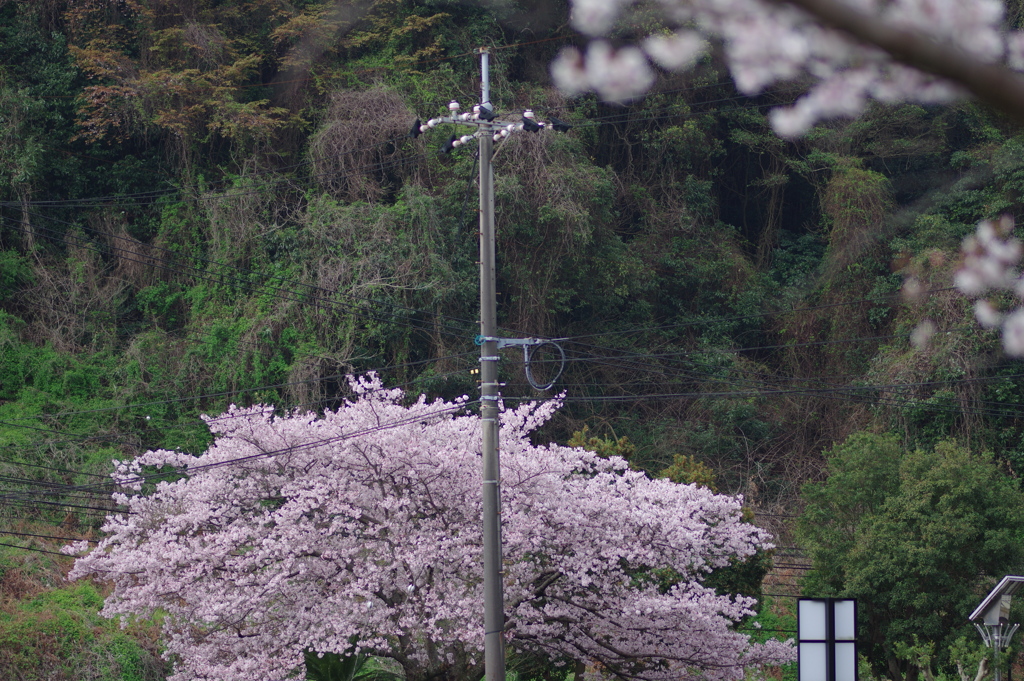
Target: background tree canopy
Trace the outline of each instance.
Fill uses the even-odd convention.
[[[966,618],[980,601],[978,594],[1008,571],[1018,568],[1024,558],[1024,497],[1018,485],[1004,474],[990,456],[977,455],[949,440],[928,449],[906,450],[895,436],[857,433],[826,454],[828,480],[805,487],[806,507],[798,522],[798,535],[814,563],[804,585],[811,594],[857,598],[866,653],[877,673],[895,679],[916,678],[918,670],[898,657],[897,646],[926,641],[936,642],[940,663],[949,664],[949,650],[955,638],[972,632]]]

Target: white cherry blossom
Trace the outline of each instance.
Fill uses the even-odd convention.
[[[1003,346],[1006,353],[1012,356],[1024,356],[1024,309],[1019,308],[1007,316],[1003,324]]]
[[[963,265],[954,276],[954,282],[961,292],[970,297],[978,298],[994,291],[1010,291],[1019,299],[1024,299],[1024,278],[1016,267],[1024,254],[1024,245],[1012,235],[1015,223],[1008,215],[997,221],[984,221],[979,224],[974,235],[970,235],[963,240],[962,249],[964,254]],[[983,298],[975,302],[975,317],[984,328],[996,328],[1001,326],[1004,351],[1010,356],[1024,356],[1024,308],[1019,307],[1008,314],[1003,314],[988,300]]]
[[[707,49],[707,43],[699,34],[691,31],[683,31],[670,35],[652,35],[643,41],[643,49],[655,63],[668,70],[678,70],[691,67]]]

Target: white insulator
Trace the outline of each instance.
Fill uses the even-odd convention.
[[[508,129],[505,129],[501,130],[500,135],[502,137],[507,137],[511,134],[509,130]]]
[[[464,144],[468,143],[474,139],[472,135],[465,135],[460,138],[460,141]]]
[[[433,128],[440,122],[436,119],[432,119],[428,120],[427,125],[429,128]]]
[[[523,116],[526,118],[533,120],[535,117],[535,115],[533,111],[529,109],[527,109],[526,111],[525,109]]]
[[[502,133],[497,133],[493,135],[493,139],[495,143],[496,142],[500,141],[503,137]]]
[[[457,112],[460,108],[459,102],[455,100],[451,100],[448,107],[451,112]]]
[[[459,115],[460,120],[466,121],[470,119],[471,115],[471,114],[467,112],[468,113],[463,113]]]
[[[476,121],[479,120],[479,114],[477,113],[475,113],[470,116],[470,120]]]
[[[473,113],[475,114],[479,114],[481,109],[481,105],[477,104],[473,106]]]
[[[515,126],[515,129],[520,131],[524,129],[524,125],[521,123],[520,123]]]
[[[451,143],[453,147],[457,147],[462,146],[463,142],[460,140],[455,140]]]
[[[505,129],[509,131],[510,132],[514,130],[516,128],[516,124],[508,124]],[[521,128],[521,123],[520,126]]]
[[[426,125],[421,125],[419,128],[420,132],[423,133],[427,132],[430,128]]]

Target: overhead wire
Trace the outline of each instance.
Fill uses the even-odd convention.
[[[13,531],[9,530],[0,530],[0,535],[18,536],[36,538],[53,539],[63,541],[86,541],[90,543],[98,543],[98,540],[88,539],[73,537],[62,537],[51,535],[46,535]]]
[[[864,299],[857,301],[845,301],[838,303],[832,303],[811,307],[788,310],[793,312],[810,310],[841,305],[856,304],[862,302],[870,302],[895,298],[899,294],[892,294],[887,296],[871,299]],[[677,328],[699,324],[709,324],[716,320],[698,320],[689,322],[672,325],[665,325],[658,327],[652,327],[645,330],[634,329],[629,332],[635,334],[643,331],[660,330],[665,330],[671,328]],[[627,333],[626,331],[608,332],[608,333],[574,337],[566,337],[555,340],[562,342],[572,342],[579,343],[579,338],[585,338],[597,336],[603,336]],[[751,315],[734,315],[730,317],[720,317],[718,321],[723,321],[739,320],[739,318],[746,318],[784,313],[780,311],[762,313],[761,314]],[[734,351],[742,351],[745,349],[770,349],[782,347],[793,347],[798,344],[788,343],[786,344],[771,346],[764,346],[760,348],[739,348]],[[827,344],[840,341],[816,341],[807,344]],[[212,274],[215,276],[221,281],[223,275],[219,274]],[[414,310],[411,308],[405,308],[411,311],[424,312],[423,310]],[[878,337],[872,340],[881,340],[887,337]],[[284,289],[275,289],[279,291],[288,291]],[[288,297],[278,295],[285,299],[289,299]],[[646,355],[648,358],[655,355]],[[250,285],[246,281],[245,285]],[[939,289],[938,291],[949,289]],[[594,359],[584,359],[594,361]],[[357,313],[366,313],[361,311]],[[579,344],[586,346],[586,344]]]
[[[40,553],[56,555],[69,559],[73,557],[61,552],[49,550],[4,543],[0,543],[0,546],[5,547],[36,552]]]
[[[362,302],[369,302],[405,312],[430,315],[441,320],[463,324],[474,324],[468,320],[438,314],[434,312],[403,306],[387,301],[376,300],[338,291],[329,291],[318,286],[274,275],[268,276],[261,273],[261,279],[281,282],[289,285],[301,287],[305,290],[331,294]],[[152,266],[172,272],[208,278],[214,275],[207,270],[199,269],[178,261],[174,261],[150,255],[139,255],[135,249],[127,250],[108,244],[106,248],[129,254],[129,257],[119,256],[128,261]],[[71,227],[75,227],[108,239],[129,242],[134,247],[137,242],[132,239],[118,235],[101,234],[95,230],[87,227],[30,211],[23,210],[23,214]],[[255,274],[232,265],[201,257],[193,257],[192,260],[251,275]],[[47,230],[48,234],[41,235],[46,238],[69,245],[65,234],[52,230]],[[36,228],[22,220],[3,218],[9,223],[18,224],[21,231],[34,233]],[[165,247],[146,245],[146,249],[150,251],[154,250],[177,256],[177,253]],[[103,249],[94,246],[84,239],[73,237],[78,240],[82,246],[102,253]],[[216,200],[221,200],[241,195],[242,194],[219,194],[209,197]],[[364,168],[381,168],[386,166],[379,163],[369,164]],[[299,295],[304,294],[282,287],[276,289]],[[417,161],[425,156],[421,154],[410,158]],[[162,266],[156,263],[171,263],[173,266]],[[464,334],[466,330],[459,328],[458,335]],[[346,175],[356,175],[359,171],[354,171]],[[252,287],[251,282],[243,282],[247,286]],[[323,302],[324,298],[317,298],[317,302]],[[338,304],[335,300],[329,304]]]
[[[252,194],[253,190],[249,189],[236,193],[227,193],[226,188],[230,182],[246,181],[264,176],[275,175],[312,165],[312,161],[303,161],[292,165],[251,172],[215,183],[213,188],[205,185],[180,186],[170,189],[63,199],[34,199],[26,201],[0,201],[0,207],[20,208],[26,206],[49,208],[86,208],[113,204],[123,205],[135,202],[150,201],[180,195],[187,196],[195,200],[216,200]],[[359,174],[371,170],[386,169],[424,158],[427,155],[420,153],[387,162],[371,162],[346,172],[327,173],[324,177],[331,179],[338,179]],[[360,153],[391,144],[397,145],[406,139],[405,135],[371,143],[355,149],[349,153]],[[273,187],[293,182],[293,178],[281,177],[264,186]]]
[[[214,462],[183,467],[173,467],[165,472],[141,473],[131,476],[124,476],[117,482],[111,481],[101,484],[69,485],[63,488],[65,492],[82,492],[94,490],[103,490],[145,483],[180,475],[191,475],[198,472],[262,460],[339,442],[434,418],[456,413],[478,402],[478,400],[466,400],[430,412],[415,414],[399,419],[330,437],[245,456],[231,458]],[[14,503],[25,500],[25,494],[15,493],[0,494],[0,501]],[[75,505],[33,499],[31,503],[75,508]],[[105,510],[101,508],[81,506],[81,508],[96,510]]]
[[[96,486],[80,485],[70,485],[45,481],[25,480],[18,483],[45,487],[43,490],[10,490],[7,495],[0,495],[0,499],[9,499],[39,496],[60,496],[64,497],[74,492],[96,489]],[[100,478],[106,481],[101,487],[105,489],[110,485],[109,476],[62,468],[44,466],[37,464],[22,463],[8,459],[0,459],[0,463],[17,468],[24,467],[48,470],[70,474]],[[403,384],[383,386],[379,390],[385,391],[406,385],[415,384],[419,379],[411,379]],[[464,370],[458,370],[430,377],[434,379],[444,379],[452,375],[462,374]],[[242,413],[237,415],[224,415],[210,419],[211,422],[240,417]],[[80,439],[86,441],[94,439],[104,441],[118,441],[114,438],[98,436]],[[46,428],[45,432],[50,432],[67,437],[66,433]],[[21,424],[10,423],[9,426],[35,428]],[[333,397],[319,402],[335,402],[339,398]],[[284,408],[285,412],[295,409],[295,405]],[[453,357],[460,357],[473,353],[464,353]],[[378,391],[370,390],[363,394],[371,394]],[[9,481],[11,476],[6,476]]]
[[[97,490],[110,490],[110,475],[103,475],[62,468],[63,469],[52,469],[69,474],[100,478],[105,482],[92,485],[56,483],[48,481],[29,481],[18,483],[23,485],[39,487],[44,489],[9,490],[4,494],[0,492],[0,500],[11,498],[65,497],[69,494],[83,491],[93,493]],[[208,419],[209,424],[247,416],[244,410],[234,414],[225,413]],[[381,391],[387,391],[417,383],[419,379],[412,379],[403,383],[387,386],[372,390],[367,390],[362,394],[371,394]],[[267,408],[286,413],[296,409],[314,405],[293,405],[279,410],[271,405]],[[445,379],[450,376],[462,374],[465,370],[458,370],[430,377],[434,379]],[[322,402],[337,402],[340,397],[331,397],[313,403],[318,405]],[[95,438],[107,442],[119,442],[118,438],[108,437]],[[0,462],[17,468],[20,464],[7,459]],[[45,467],[26,464],[31,467],[41,468]],[[467,401],[468,406],[476,402]],[[4,467],[0,466],[0,472]],[[0,476],[0,482],[4,477]]]
[[[384,144],[395,144],[402,138],[395,138],[393,139],[371,145],[366,148],[370,148]],[[232,194],[221,194],[217,195],[211,195],[210,198],[219,199],[230,198]],[[378,168],[384,167],[384,164],[378,163],[368,164],[367,167]],[[100,197],[96,200],[105,200],[112,197]],[[46,204],[49,205],[56,205],[53,201]],[[46,218],[44,215],[44,219],[53,219],[51,218]],[[225,266],[219,263],[217,265]],[[458,320],[462,322],[467,320]],[[147,260],[152,258],[146,257]],[[422,312],[421,310],[416,312]]]
[[[264,193],[269,189],[293,183],[294,179],[286,176],[254,188],[214,191],[196,189],[196,193],[188,194],[184,189],[166,190],[147,196],[142,194],[128,195],[117,195],[60,200],[35,200],[24,202],[0,201],[0,207],[22,208],[27,207],[54,208],[84,208],[131,205],[133,201],[140,201],[144,199],[159,199],[183,194],[193,201],[219,201]],[[424,159],[429,155],[425,152],[386,161],[373,162],[346,172],[340,171],[323,175],[321,179],[338,179],[359,175],[371,170],[386,170]],[[252,176],[241,176],[242,181]],[[386,142],[395,143],[400,138]],[[379,146],[384,143],[378,143],[369,147]],[[367,149],[357,149],[352,152],[363,151]]]
[[[570,336],[555,337],[549,340],[560,342],[578,341],[582,339],[599,337],[603,338],[624,335],[634,336],[639,334],[690,327],[706,324],[719,324],[727,322],[767,318],[787,314],[795,314],[855,305],[896,299],[904,296],[900,291],[874,297],[832,302],[802,307],[788,308],[784,310],[771,310],[761,313],[707,317],[666,324],[642,327],[637,327]],[[955,285],[930,289],[922,293],[926,295],[956,290]]]
[[[784,349],[807,346],[822,346],[844,343],[869,341],[878,342],[901,337],[890,335],[758,346],[691,350],[668,353],[644,353],[628,352],[614,356],[571,356],[570,361],[588,363],[636,372],[647,372],[665,375],[671,371],[675,377],[686,377],[703,382],[719,382],[760,386],[767,383],[802,382],[824,385],[828,391],[842,392],[880,390],[904,390],[915,387],[943,387],[958,383],[995,381],[1005,379],[1007,375],[998,375],[957,380],[904,382],[899,384],[854,386],[830,383],[819,378],[804,378],[793,376],[779,376],[728,366],[729,371],[739,371],[757,376],[757,381],[731,381],[720,373],[725,367],[696,362],[692,356],[705,356],[723,353],[739,353],[772,349]],[[998,410],[975,410],[979,413],[1002,416],[1017,416],[1005,410],[1024,406],[1002,402],[979,401],[983,404],[989,403],[999,406]],[[652,359],[686,361],[691,374],[677,364],[652,363]],[[592,383],[578,384],[583,388],[608,387],[621,387],[625,385],[620,381],[613,384],[597,385]],[[830,307],[880,300],[876,298],[826,305]],[[820,392],[821,388],[810,388],[799,392]],[[598,346],[580,344],[585,347],[609,350]],[[696,366],[697,375],[691,373]],[[626,395],[617,399],[630,399]],[[784,314],[791,311],[781,311],[777,314]],[[715,396],[703,392],[704,396]],[[918,399],[913,404],[921,404]],[[651,382],[644,382],[648,387]]]
[[[737,352],[746,350],[761,349],[771,349],[775,347],[793,347],[793,345],[789,344],[784,346],[767,346],[764,348],[756,348],[742,349],[736,350]],[[671,356],[669,355],[649,355],[648,358],[655,358],[660,359],[664,357]],[[835,341],[838,342],[853,342],[851,341]],[[43,536],[41,535],[25,535],[28,536]],[[592,334],[595,335],[608,335],[606,334]],[[800,379],[794,378],[791,380],[802,380]],[[875,339],[864,339],[867,340],[877,340]],[[128,408],[134,408],[132,407],[125,407]],[[829,342],[823,342],[827,344]],[[809,343],[810,345],[815,343]],[[256,390],[255,388],[250,390]],[[22,548],[21,546],[16,548]],[[538,42],[543,42],[541,41],[535,41]]]
[[[960,383],[973,383],[1004,380],[1008,376],[1004,375],[937,381],[916,381],[888,384],[845,385],[828,383],[819,378],[784,377],[764,375],[757,379],[737,379],[699,370],[697,375],[681,373],[696,382],[740,386],[750,390],[709,391],[706,386],[696,390],[668,392],[663,388],[658,392],[634,393],[622,395],[582,396],[567,395],[563,400],[567,403],[608,401],[621,402],[673,399],[733,399],[747,397],[768,397],[776,395],[818,395],[825,398],[860,402],[892,404],[931,411],[1013,418],[1022,416],[1018,409],[1024,409],[1024,404],[1019,404],[974,399],[971,404],[992,404],[997,408],[986,408],[944,405],[923,401],[931,398],[904,398],[881,395],[864,395],[860,393],[886,391],[902,391],[917,387],[946,387]],[[818,384],[814,387],[765,388],[782,380]],[[615,387],[622,388],[625,384],[620,382],[613,384],[577,384],[582,389]],[[681,370],[677,367],[656,366],[658,374],[674,368],[677,376]],[[627,367],[634,371],[642,371],[642,367],[634,365]],[[1011,374],[1010,378],[1024,376],[1024,374]],[[521,398],[507,396],[503,399],[514,400]],[[571,387],[572,383],[564,383],[562,387]],[[651,383],[643,383],[644,387],[651,388]],[[717,370],[721,367],[710,367]]]
[[[235,191],[213,190],[194,186],[155,191],[87,197],[77,199],[55,200],[38,199],[25,201],[0,201],[0,206],[20,208],[27,206],[54,207],[74,207],[85,208],[97,205],[128,203],[137,200],[149,200],[178,195],[187,195],[196,200],[217,200],[260,193],[264,189],[258,188]],[[655,116],[649,111],[644,111],[642,116],[630,111],[589,118],[584,122],[573,123],[573,127],[581,128],[621,122],[643,122],[675,117],[685,118],[700,115],[706,115],[717,112],[695,111],[680,112],[667,110],[676,108],[680,104],[673,104],[653,110],[656,115],[660,109],[666,112]],[[398,159],[369,163],[348,173],[330,173],[326,177],[336,178],[359,174],[368,170],[382,170],[425,158],[427,154],[418,154]],[[235,182],[265,175],[278,174],[282,171],[292,170],[310,165],[311,160],[280,168],[258,171],[232,178]],[[366,145],[349,153],[364,152],[381,146],[398,144],[406,139],[407,134]],[[738,94],[733,96],[695,103],[699,106],[751,99]],[[271,187],[292,182],[292,178],[287,177],[267,184]],[[693,86],[653,94],[670,94],[675,92],[692,91]],[[705,84],[696,88],[719,86],[724,83]],[[774,106],[778,104],[761,104],[754,107]],[[228,184],[226,179],[221,185]]]
[[[62,509],[75,509],[83,511],[100,511],[107,515],[113,510],[108,507],[85,505],[65,502],[49,501],[41,499],[25,499],[17,495],[0,495],[0,500],[2,500],[6,506],[13,505],[30,508],[37,508],[42,506],[55,507]],[[98,515],[100,514],[86,514],[84,515]]]
[[[106,407],[58,412],[45,415],[50,419],[55,419],[159,406],[231,396],[246,393],[275,390],[283,388],[348,378],[349,374],[335,374],[297,381],[283,382],[204,394]],[[381,368],[368,369],[366,373],[371,372],[379,373],[455,359],[459,359],[477,354],[474,350],[467,352],[421,360],[412,361]],[[3,421],[0,425],[17,425],[9,421]],[[30,420],[36,417],[21,417],[21,420]],[[444,376],[460,372],[450,372]]]
[[[47,466],[0,458],[0,467],[4,464],[15,465],[21,467],[37,468],[46,470],[90,477],[96,477],[106,479],[108,476],[72,470],[63,468]]]
[[[766,398],[791,395],[796,396],[818,395],[824,398],[867,403],[884,403],[916,408],[926,411],[1014,418],[1019,418],[1023,415],[1015,407],[1008,410],[988,409],[930,404],[917,400],[857,394],[899,387],[903,384],[891,384],[840,388],[800,388],[710,391],[706,390],[668,391],[634,394],[610,395],[566,395],[558,399],[565,404],[582,403],[633,403],[687,399],[713,399]],[[513,402],[532,400],[536,397],[505,396],[501,399]]]
[[[811,382],[839,387],[848,387],[844,384],[829,383],[826,379],[843,378],[839,376],[812,377],[785,376],[760,372],[741,366],[713,364],[706,360],[702,362],[694,357],[725,356],[760,350],[812,346],[821,346],[901,338],[897,335],[852,338],[766,346],[711,348],[660,353],[642,353],[630,352],[624,356],[570,355],[572,361],[633,371],[647,371],[664,375],[669,371],[679,371],[689,367],[700,367],[702,376],[718,377],[710,371],[736,371],[757,376],[766,381],[781,382],[785,381],[800,382]],[[900,385],[912,386],[995,380],[1002,378],[1022,377],[1021,374],[1000,374],[987,377],[978,377],[967,379],[948,379],[937,381],[908,382]],[[671,360],[688,363],[683,367],[672,363],[657,363],[641,360]],[[556,362],[560,360],[539,360],[540,363]],[[847,376],[861,377],[862,373]]]
[[[8,459],[0,459],[0,464],[37,468],[70,474],[106,478],[110,476],[92,474],[75,470],[19,462]],[[368,370],[366,373],[383,373],[392,369],[455,358],[460,358],[476,353],[469,352],[435,359],[407,363],[403,365]],[[295,404],[280,407],[281,411],[286,413],[300,408],[320,405],[325,402],[337,402],[342,396],[334,396],[309,403]],[[414,378],[404,382],[385,386],[378,389],[367,390],[362,393],[368,395],[397,388],[403,388],[418,383],[421,378]],[[44,429],[0,420],[0,425],[43,431],[66,437],[67,433],[53,429]],[[113,439],[102,436],[83,436],[59,442],[50,442],[46,444],[56,444],[94,440],[111,441]],[[465,371],[460,369],[428,377],[432,380],[445,379],[454,375],[462,375]],[[240,415],[222,415],[208,419],[210,423],[242,417]],[[66,416],[71,415],[76,416],[95,412],[95,410],[83,410],[71,412],[65,412],[57,415]],[[335,376],[299,382],[304,383],[337,378],[348,378],[348,374]],[[169,402],[176,403],[188,398],[147,403],[147,406]],[[124,405],[124,409],[134,408],[140,405]],[[238,392],[247,392],[245,389]],[[216,396],[223,395],[219,392]]]

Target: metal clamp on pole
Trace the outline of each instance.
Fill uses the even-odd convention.
[[[486,342],[496,342],[498,350],[508,347],[522,347],[524,354],[524,368],[528,382],[535,389],[544,391],[551,388],[564,371],[566,360],[564,349],[554,341],[534,338],[526,338],[518,339],[494,337],[479,335],[475,338],[476,345],[482,345]],[[533,357],[536,350],[544,346],[552,346],[559,352],[559,367],[554,376],[544,384],[539,384],[533,374],[531,362],[535,361]],[[493,356],[481,357],[481,361],[492,361],[498,358]]]

